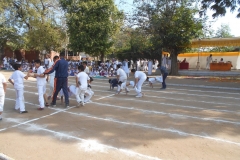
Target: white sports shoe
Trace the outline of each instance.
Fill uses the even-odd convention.
[[[82,105],[80,106],[84,106],[85,103],[83,102],[79,103]]]
[[[143,96],[140,94],[135,97],[137,98],[141,98]]]

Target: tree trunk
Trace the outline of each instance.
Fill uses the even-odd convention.
[[[104,60],[104,53],[101,53],[100,55],[100,59],[102,62],[103,64]]]
[[[179,75],[178,70],[178,68],[177,55],[176,51],[173,51],[173,53],[171,53],[171,68],[170,75],[175,75],[173,76]]]

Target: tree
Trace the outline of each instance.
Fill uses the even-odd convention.
[[[177,57],[179,53],[183,52],[189,46],[191,39],[198,38],[201,33],[202,35],[202,30],[203,26],[202,19],[198,19],[193,16],[199,11],[191,7],[191,1],[186,1],[188,2],[182,1],[178,2],[169,0],[161,1],[163,0],[149,0],[147,4],[146,2],[138,4],[138,8],[133,21],[137,21],[139,26],[146,32],[150,34],[152,38],[155,42],[153,43],[155,47],[155,53],[162,50],[170,53],[172,63],[171,72],[172,75],[177,75],[178,73]],[[137,0],[135,2],[139,3],[139,1]]]
[[[217,28],[216,32],[214,37],[217,38],[230,38],[234,36],[232,34],[231,36],[231,31],[229,26],[226,24],[221,24],[221,26]]]
[[[136,60],[140,58],[145,58],[150,59],[153,57],[148,54],[151,52],[149,52],[151,44],[150,37],[146,34],[139,28],[125,28],[115,37],[117,37],[115,41],[114,47],[119,59],[131,59]]]
[[[202,10],[200,12],[201,16],[202,15],[206,14],[207,9],[209,9],[209,8],[215,12],[213,14],[212,17],[215,18],[219,16],[223,16],[225,15],[227,11],[225,10],[229,8],[232,11],[238,10],[237,18],[240,18],[240,1],[238,0],[202,0],[201,2],[201,6]]]
[[[63,9],[66,13],[67,21],[68,33],[70,38],[69,41],[69,46],[73,51],[80,52],[85,52],[91,55],[96,56],[100,56],[102,61],[106,53],[112,53],[113,39],[122,24],[122,20],[123,16],[122,12],[119,12],[117,8],[114,4],[113,0],[80,0],[82,1],[74,0],[70,1],[60,0],[61,5]]]
[[[9,29],[14,30],[18,37],[21,37],[20,44],[20,48],[28,50],[38,50],[40,51],[45,50],[49,51],[54,50],[58,51],[62,48],[64,43],[65,43],[65,39],[66,35],[60,23],[60,7],[57,0],[23,0],[25,1],[19,0],[3,0],[3,5],[1,6],[2,16],[4,14],[5,22],[9,22],[5,25]],[[13,37],[12,40],[8,43],[12,46],[16,47]],[[2,33],[6,36],[8,34]]]
[[[217,28],[217,29],[215,33],[214,38],[230,38],[234,36],[230,34],[232,33],[231,32],[230,27],[226,24],[221,24],[221,26]],[[234,47],[214,47],[209,51],[214,52],[226,52],[234,50]]]

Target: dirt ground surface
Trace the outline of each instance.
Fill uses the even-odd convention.
[[[70,98],[70,108],[65,108],[58,100],[56,108],[46,108],[42,111],[36,110],[39,105],[35,79],[30,79],[24,82],[25,86],[25,100],[26,110],[30,113],[24,114],[20,114],[14,109],[15,99],[15,91],[12,86],[8,84],[3,115],[3,119],[0,123],[0,152],[16,160],[108,160],[136,160],[134,159],[151,160],[167,159],[176,160],[233,160],[240,159],[240,97],[240,87],[238,82],[226,82],[212,81],[208,79],[201,79],[179,78],[169,77],[167,80],[167,90],[160,90],[161,84],[154,84],[154,88],[150,88],[147,82],[143,85],[144,98],[135,98],[136,94],[132,88],[129,94],[114,95],[116,89],[110,92],[109,87],[108,80],[103,78],[95,78],[92,84],[92,88],[95,93],[91,103],[86,104],[84,107],[76,108],[77,103],[74,96]],[[7,80],[10,76],[12,72],[3,72]],[[69,78],[69,85],[74,83],[74,78]]]

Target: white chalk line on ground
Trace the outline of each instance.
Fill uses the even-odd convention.
[[[236,106],[240,106],[239,104],[231,103],[224,103],[212,101],[210,102],[205,101],[191,100],[176,98],[166,97],[162,97],[152,96],[146,95],[146,97],[158,98],[163,99],[176,100],[181,101],[196,102],[211,104],[215,104],[216,106],[216,104],[220,105],[233,106],[233,105]],[[96,91],[107,92],[112,93],[112,91],[94,90],[96,89],[93,90]],[[94,86],[102,88],[106,88],[103,86],[91,85]],[[162,92],[160,91],[153,91],[147,90],[150,92]],[[24,87],[31,87],[29,88],[34,87],[36,86],[28,86],[30,85]],[[144,90],[142,91],[147,91],[145,90]],[[129,95],[131,95],[130,93]]]
[[[161,104],[171,106],[185,108],[197,109],[202,110],[208,110],[220,112],[226,112],[230,113],[239,114],[239,112],[227,110],[213,109],[198,107],[193,106],[181,105],[178,104],[178,105],[173,104],[169,103],[156,102],[150,101],[146,101],[139,99],[132,99],[120,97],[124,100],[131,100],[137,102],[143,102],[150,103]],[[181,99],[167,98],[163,97],[151,96],[147,96],[146,94],[146,97],[150,97],[154,98],[163,99],[178,100],[185,101],[196,102],[200,102],[204,103],[204,101],[193,101]],[[108,93],[112,91],[105,91],[97,90],[93,90],[95,91]],[[212,101],[214,102],[210,103],[211,104],[217,104],[219,103]],[[132,96],[135,94],[127,94]],[[235,105],[237,106],[239,105],[233,104],[231,105]],[[113,97],[109,97],[107,98],[111,98]],[[220,103],[223,104],[225,103]],[[227,105],[226,103],[225,105]]]
[[[59,132],[44,128],[38,127],[36,125],[32,124],[29,123],[32,122],[48,117],[52,115],[54,115],[58,113],[63,112],[70,109],[75,107],[76,106],[65,109],[59,109],[48,107],[50,109],[55,110],[57,111],[48,115],[37,118],[21,123],[18,122],[18,120],[11,118],[5,118],[7,121],[12,122],[19,123],[16,125],[14,125],[10,127],[2,129],[0,129],[0,132],[12,128],[18,127],[22,125],[29,125],[30,127],[33,125],[35,126],[31,127],[35,129],[37,128],[40,130],[46,131],[51,133],[59,135],[63,138],[63,137],[67,139],[72,138],[70,139],[75,139],[84,142],[90,142],[91,145],[91,140],[88,140],[73,136],[65,133]],[[117,148],[109,145],[101,144],[97,144],[107,149],[111,149],[119,151],[129,156],[138,156],[139,158],[143,158],[153,160],[160,160],[159,158],[155,157],[153,157],[139,153],[130,150],[119,148]],[[37,106],[37,104],[32,103],[28,102],[24,102],[33,106]],[[7,100],[10,100],[15,101],[14,99],[7,98]],[[67,111],[66,113],[68,113]]]
[[[199,85],[195,85],[181,84],[167,83],[167,85],[174,86],[187,87],[200,88],[213,89],[217,89],[232,90],[240,90],[240,88],[225,87],[215,86]],[[101,78],[94,78],[93,76],[94,81],[98,81],[96,80],[102,81],[106,81],[106,83],[108,79],[117,78],[115,77],[110,77],[103,79],[105,78],[99,79]]]
[[[150,101],[146,101],[138,99],[137,101],[139,102],[150,103],[156,104],[160,105],[160,104],[173,107],[184,108],[196,109],[201,110],[210,111],[223,112],[235,114],[239,114],[239,112],[226,110],[214,109],[205,108],[199,107],[190,106],[182,105],[177,105],[169,103],[156,102]],[[123,100],[134,101],[136,102],[136,99],[123,98],[125,99]],[[36,95],[39,93],[34,92],[24,91],[26,93],[31,93]],[[103,98],[113,98],[115,97],[111,97],[114,95],[109,95],[111,96],[106,96]],[[112,92],[110,91],[105,91],[95,90],[93,91],[106,92]],[[14,89],[9,89],[8,87],[8,90],[10,90],[14,91]],[[154,95],[154,98],[161,98],[159,97],[155,97]],[[99,101],[101,99],[100,97]]]
[[[181,136],[191,136],[206,139],[215,140],[215,141],[227,143],[232,144],[239,146],[240,146],[240,144],[239,142],[235,142],[219,138],[215,137],[206,136],[190,133],[185,132],[172,128],[161,128],[147,124],[137,123],[133,122],[121,121],[111,118],[106,118],[96,117],[96,116],[85,113],[77,113],[63,110],[59,111],[59,109],[57,109],[49,107],[49,109],[56,110],[58,110],[58,112],[63,112],[68,113],[74,115],[81,116],[81,117],[94,119],[104,121],[121,124],[133,126],[138,127],[145,129],[151,129],[157,131],[163,131],[177,134]],[[33,105],[38,105],[30,102],[29,102],[25,102],[25,103]],[[14,125],[17,126],[22,125],[28,123],[21,123],[18,125]],[[9,98],[6,100],[10,100],[14,101],[14,99],[9,99]],[[91,103],[93,103],[92,101]],[[37,119],[39,119],[38,117]]]
[[[240,88],[227,87],[213,86],[196,85],[183,84],[167,83],[167,85],[173,86],[188,87],[199,88],[214,89],[220,89],[227,90],[225,89],[230,90],[238,90],[239,92]],[[101,78],[94,78],[93,76],[94,81],[99,81],[97,80],[102,81],[106,81],[107,84],[108,79],[112,79],[117,77],[110,77],[99,79]],[[156,75],[155,77],[157,77]]]
[[[211,121],[219,123],[228,123],[238,125],[240,125],[240,122],[237,122],[225,120],[213,118],[203,118],[195,116],[191,116],[179,114],[168,113],[166,112],[161,112],[153,110],[137,109],[139,108],[131,107],[129,105],[129,107],[114,105],[105,103],[91,102],[91,103],[99,105],[105,107],[111,107],[118,108],[122,109],[131,110],[139,111],[143,113],[148,113],[146,114],[151,113],[156,114],[165,115],[171,118],[177,117],[182,118],[188,118],[200,120],[205,121]]]
[[[100,105],[105,107],[109,106],[111,107],[124,109],[133,110],[139,111],[143,113],[149,113],[165,115],[170,117],[171,118],[177,117],[182,118],[190,118],[199,120],[208,121],[212,121],[218,123],[227,123],[231,124],[240,125],[240,122],[237,122],[225,120],[213,118],[203,118],[195,116],[191,116],[179,114],[174,114],[165,112],[161,112],[153,110],[148,110],[140,109],[133,107],[127,107],[115,105],[113,105],[106,103],[91,102],[91,103]],[[110,95],[110,96],[106,96],[95,100],[100,100],[104,98],[113,98],[115,97],[111,97],[115,95]],[[31,93],[35,93],[33,92],[26,91],[24,92]],[[97,96],[101,97],[101,95],[94,95]],[[11,100],[13,99],[6,98],[6,99]],[[76,101],[75,99],[70,98],[71,100],[75,100]],[[232,113],[237,113],[235,112],[234,112]],[[37,94],[36,92],[35,94]]]
[[[210,91],[196,90],[186,89],[172,88],[173,87],[167,89],[175,90],[184,91],[194,92],[198,92],[205,93],[203,92],[209,93],[224,94],[236,95],[240,95],[240,93],[234,93],[228,92],[214,91]],[[109,86],[109,83],[107,83],[99,82],[98,80],[97,85],[99,83],[104,84]],[[148,81],[147,83],[145,82],[146,85],[149,85]]]
[[[0,132],[3,131],[7,130],[8,129],[18,127],[18,126],[26,124],[32,122],[37,121],[37,120],[45,118],[56,114],[65,111],[63,110],[68,110],[75,107],[74,105],[73,107],[71,107],[61,110],[58,111],[44,116],[38,117],[40,118],[36,118],[23,122],[24,123],[19,123],[16,125],[15,125],[1,129],[0,128]],[[15,101],[15,99],[5,98],[6,100],[10,100]],[[24,102],[28,104],[30,103]]]
[[[168,91],[166,90],[162,91],[164,90],[160,91],[150,90],[143,89],[142,91],[153,92],[161,93],[172,94],[184,95],[191,96],[205,97],[218,98],[229,99],[233,99],[240,100],[240,98],[238,97],[234,97],[220,96],[206,95],[207,94],[202,95],[198,94],[190,94],[181,92],[181,93],[173,91]],[[92,84],[92,86],[100,87],[104,87],[104,88],[106,87],[102,86]]]
[[[93,140],[89,140],[81,138],[65,133],[52,130],[44,128],[39,125],[31,124],[23,124],[30,127],[26,128],[22,128],[20,129],[36,131],[42,131],[40,130],[54,134],[54,136],[60,138],[61,140],[64,139],[74,139],[79,141],[83,144],[87,144],[88,150],[90,150],[93,152],[101,152],[102,150],[109,149],[117,151],[123,153],[127,156],[138,158],[142,158],[152,160],[162,160],[157,157],[154,157],[142,154],[131,150],[120,148],[115,147],[108,145],[99,143],[95,141],[93,144]],[[99,149],[100,147],[100,151]]]
[[[98,99],[95,100],[99,100],[111,97],[115,95],[116,94],[110,94],[112,95],[102,97]]]
[[[231,99],[240,100],[240,98],[236,97],[219,96],[208,95],[204,94],[204,95],[197,94],[193,94],[183,93],[181,91],[181,93],[173,91],[168,91],[166,90],[162,91],[164,90],[160,91],[150,90],[143,89],[142,91],[150,92],[163,93],[169,94],[182,95],[192,96],[203,97],[219,98],[226,99]],[[104,87],[104,88],[106,87],[102,86],[92,84],[92,86],[100,87]],[[29,82],[28,80],[28,83],[35,83],[33,82]]]
[[[232,105],[236,106],[240,107],[240,106],[239,104],[231,103],[224,103],[212,101],[210,102],[205,101],[191,100],[176,98],[166,97],[158,96],[154,96],[146,95],[146,94],[143,96],[147,97],[161,99],[172,100],[179,101],[183,101],[187,102],[185,101],[191,102],[204,103],[217,105],[221,105],[234,106]],[[108,91],[98,90],[94,89],[94,91],[105,92],[111,92],[112,94],[112,91]],[[132,94],[127,94],[130,95],[134,95]]]

